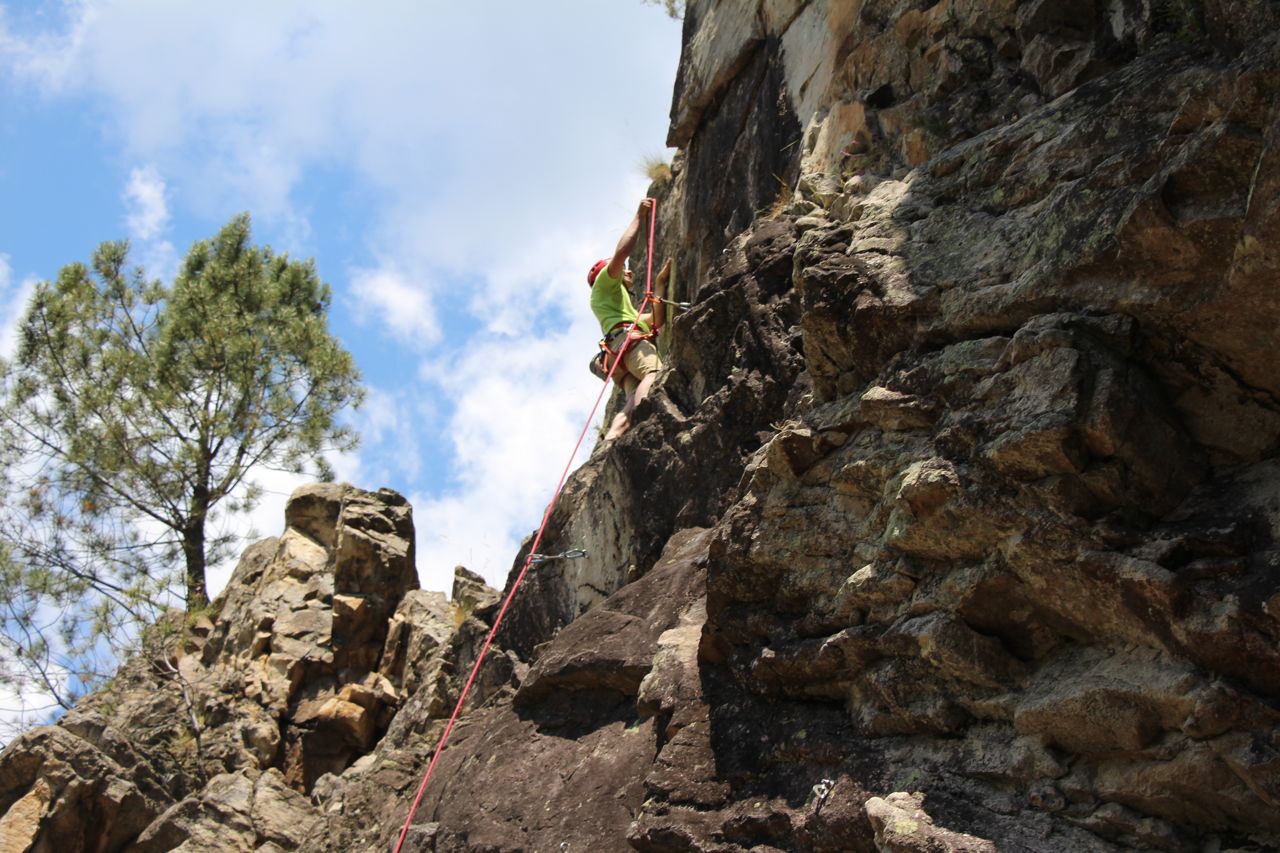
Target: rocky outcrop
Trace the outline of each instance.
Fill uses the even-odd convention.
[[[259,851],[298,850],[319,821],[306,797],[288,786],[280,772],[273,768],[259,775],[228,773],[213,777],[199,792],[172,806],[150,824],[128,849],[142,853],[182,850]]]
[[[210,722],[261,718],[230,755],[219,754],[223,770],[281,765],[290,784],[305,792],[324,772],[339,772],[370,748],[400,700],[397,685],[378,670],[390,623],[403,596],[417,587],[410,509],[399,495],[358,493],[344,486],[320,485],[295,492],[286,511],[287,530],[281,540],[261,542],[245,553],[220,602],[223,614],[199,647],[199,656],[178,660],[178,673],[191,685],[219,684],[220,692],[248,700],[243,710],[220,703]],[[434,616],[439,622],[447,618],[447,607],[439,599]]]
[[[345,770],[381,740],[397,710],[409,700],[428,711],[448,705],[456,657],[474,653],[469,638],[488,630],[477,618],[497,595],[461,569],[453,605],[441,594],[417,590],[411,510],[402,497],[390,491],[371,493],[341,485],[316,485],[296,491],[287,506],[285,535],[257,543],[245,552],[224,593],[205,615],[176,614],[155,628],[108,688],[85,699],[53,726],[35,729],[12,742],[0,756],[0,821],[7,850],[301,850],[325,820],[311,799],[317,784]]]

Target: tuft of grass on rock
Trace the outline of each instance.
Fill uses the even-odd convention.
[[[682,19],[684,15],[687,0],[642,0],[645,4],[650,5],[663,6],[669,17],[675,19]]]
[[[672,178],[672,166],[662,155],[650,155],[643,159],[641,165],[642,173],[653,183],[662,188],[669,184]]]

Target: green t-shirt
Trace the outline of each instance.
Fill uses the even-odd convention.
[[[606,266],[599,272],[591,289],[591,308],[601,325],[602,331],[606,335],[617,323],[630,323],[637,320],[637,312],[622,280],[611,277]],[[640,323],[637,327],[646,334],[649,330],[648,324]]]

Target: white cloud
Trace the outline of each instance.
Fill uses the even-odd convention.
[[[414,496],[418,541],[418,571],[424,587],[449,590],[453,566],[460,563],[483,575],[490,584],[502,587],[521,538],[537,527],[602,386],[589,372],[586,366],[599,331],[587,306],[587,287],[574,285],[584,274],[575,251],[543,255],[544,270],[526,270],[535,285],[517,300],[534,304],[550,293],[557,299],[569,320],[566,326],[528,327],[520,336],[490,332],[471,342],[466,351],[446,364],[433,365],[427,379],[441,387],[454,408],[440,440],[452,450],[454,479],[449,489]],[[601,413],[596,414],[574,464],[586,458],[593,446]],[[583,241],[569,240],[570,248]]]
[[[125,208],[125,223],[132,241],[135,256],[150,277],[168,281],[176,275],[179,265],[178,253],[173,243],[161,236],[171,227],[167,185],[156,166],[149,164],[132,169],[121,198]]]
[[[394,394],[379,388],[368,388],[360,415],[360,434],[364,442],[380,442],[387,434],[400,432],[403,422],[398,402]]]
[[[440,493],[414,496],[419,575],[425,588],[449,590],[454,565],[462,564],[483,575],[490,584],[501,587],[521,538],[536,527],[583,426],[591,402],[600,386],[585,370],[585,359],[563,359],[564,350],[578,351],[578,343],[561,336],[526,343],[518,349],[523,364],[536,366],[525,371],[493,372],[486,368],[511,350],[504,341],[476,348],[459,368],[449,387],[457,405],[449,424],[449,440],[455,455],[456,489]],[[594,443],[594,431],[589,431],[579,461]]]
[[[135,249],[135,255],[140,264],[146,271],[149,278],[169,282],[173,280],[177,273],[181,262],[178,252],[173,243],[167,240],[159,240],[144,243],[139,247]]]
[[[11,358],[16,354],[18,343],[18,332],[37,281],[34,277],[28,277],[15,287],[12,282],[13,275],[8,254],[0,254],[0,357]]]
[[[0,70],[32,83],[47,91],[56,91],[64,86],[73,69],[86,26],[92,18],[92,12],[87,7],[78,14],[73,15],[65,31],[55,30],[31,34],[20,34],[14,31],[10,23],[8,10],[0,5]]]
[[[654,76],[670,80],[679,48],[675,26],[655,10],[580,3],[563,10],[541,4],[402,2],[369,9],[338,2],[225,3],[215,15],[207,7],[142,0],[130,4],[83,3],[66,35],[24,40],[15,47],[13,65],[54,92],[100,97],[107,119],[130,152],[184,176],[191,203],[217,210],[249,208],[262,217],[289,219],[293,192],[310,167],[343,163],[387,196],[384,214],[374,226],[379,247],[411,268],[424,253],[442,267],[467,268],[522,248],[524,240],[556,222],[585,223],[613,211],[602,177],[636,170],[638,135],[660,148],[669,88],[649,83]],[[639,54],[625,61],[601,58],[602,33],[620,29],[619,15],[628,15],[627,35],[645,30],[648,50],[665,43],[667,55]],[[477,46],[502,61],[476,61]]]
[[[383,324],[399,340],[417,348],[423,348],[439,340],[440,336],[436,315],[429,292],[422,279],[412,280],[393,265],[353,271],[351,278],[352,304],[358,316],[367,317],[368,321]]]
[[[351,424],[361,439],[361,445],[357,452],[348,455],[350,464],[345,468],[338,464],[339,460],[331,460],[338,479],[371,490],[407,480],[416,481],[423,471],[422,427],[426,419],[418,414],[420,389],[410,385],[391,389],[368,387],[363,407],[351,416]]]
[[[130,233],[134,238],[145,241],[154,240],[168,226],[169,217],[165,184],[154,164],[132,170],[123,195],[126,211],[126,224]]]

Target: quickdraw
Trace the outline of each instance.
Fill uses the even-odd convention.
[[[566,551],[559,554],[551,555],[533,554],[529,555],[528,560],[531,565],[538,565],[542,563],[556,560],[565,559],[570,560],[583,558],[589,553],[584,549],[579,548]]]
[[[693,305],[689,302],[676,301],[660,297],[654,296],[650,298],[656,302],[660,302],[685,311],[690,310]]]

